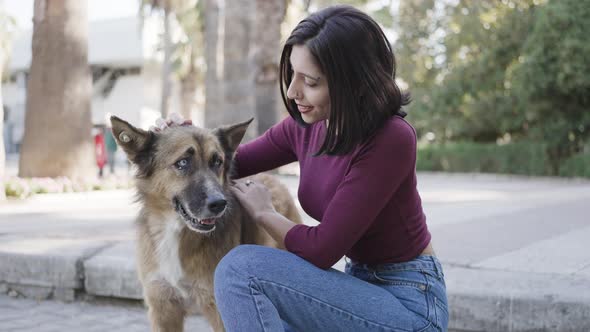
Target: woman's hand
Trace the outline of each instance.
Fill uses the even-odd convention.
[[[170,113],[167,119],[159,118],[155,120],[155,126],[150,126],[149,130],[153,132],[159,132],[169,127],[182,126],[188,126],[192,125],[192,120],[188,119],[184,119],[182,116],[177,113]]]
[[[249,180],[243,181],[243,179],[230,188],[243,207],[257,225],[261,225],[277,243],[280,248],[285,248],[284,240],[286,235],[296,224],[289,220],[284,216],[275,211],[274,207],[271,200],[271,193],[265,186],[259,183]]]
[[[260,183],[249,180],[235,182],[237,183],[230,188],[248,214],[256,221],[259,221],[260,217],[261,216],[267,213],[276,213],[271,200],[271,194],[267,187]]]

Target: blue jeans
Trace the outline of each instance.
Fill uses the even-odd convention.
[[[284,331],[286,325],[288,330],[305,331],[446,331],[448,322],[447,300],[443,272],[439,262],[434,256],[420,256],[409,262],[371,266],[349,262],[344,273],[334,269],[322,270],[303,259],[286,251],[254,245],[241,245],[230,251],[221,261],[215,271],[215,297],[226,331]]]

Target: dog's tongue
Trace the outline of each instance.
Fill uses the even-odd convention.
[[[210,225],[216,224],[215,223],[215,219],[203,219],[199,221],[203,224]]]

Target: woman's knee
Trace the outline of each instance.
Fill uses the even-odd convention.
[[[270,248],[254,245],[240,245],[229,251],[221,260],[215,269],[214,278],[214,290],[216,298],[223,297],[226,293],[249,284],[249,279],[256,278],[257,266],[260,267],[261,261],[264,260],[263,256],[265,256],[264,252]]]
[[[248,277],[250,266],[260,250],[261,246],[253,245],[239,245],[228,252],[221,260],[216,267],[214,276],[215,282],[222,282],[231,275],[242,275]]]

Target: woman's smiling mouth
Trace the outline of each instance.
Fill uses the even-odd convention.
[[[313,106],[309,106],[299,105],[298,103],[297,107],[298,105],[298,111],[299,109],[300,113],[306,113],[311,111],[314,107]]]

